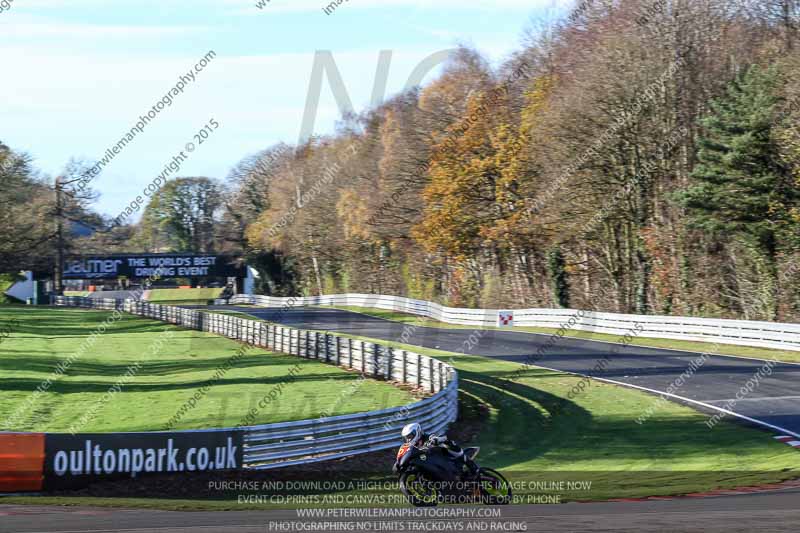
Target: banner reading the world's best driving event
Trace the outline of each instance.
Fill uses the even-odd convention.
[[[115,279],[122,276],[129,278],[168,277],[201,278],[208,277],[244,277],[246,274],[244,266],[237,266],[233,258],[225,256],[189,254],[142,254],[140,255],[91,256],[74,257],[67,260],[63,271],[63,279]]]

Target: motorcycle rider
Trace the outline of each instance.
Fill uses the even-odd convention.
[[[424,433],[420,424],[416,423],[410,423],[403,428],[401,434],[405,443],[415,447],[420,448],[428,442],[434,446],[440,447],[447,451],[451,458],[456,462],[461,462],[472,472],[473,467],[461,447],[445,435],[438,436]]]

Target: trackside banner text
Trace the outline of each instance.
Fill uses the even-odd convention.
[[[93,481],[104,479],[134,478],[147,474],[165,474],[177,472],[198,472],[241,469],[242,463],[242,433],[237,431],[196,432],[97,434],[47,434],[45,441],[45,485],[47,489],[73,488],[87,485]]]

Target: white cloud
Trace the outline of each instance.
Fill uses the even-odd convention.
[[[570,7],[574,0],[343,0],[337,9],[368,9],[392,7],[415,9],[452,9],[462,11],[477,10],[518,9],[528,11],[544,8]],[[337,3],[337,0],[271,0],[267,6],[262,9],[256,7],[257,0],[222,0],[227,4],[240,10],[268,12],[295,12],[320,11],[332,2]]]
[[[2,25],[2,38],[9,38],[17,37],[25,39],[46,37],[91,39],[106,38],[120,38],[159,37],[184,34],[195,32],[207,31],[205,27],[195,26],[139,26],[50,23],[41,22],[37,23],[19,23],[14,22]]]
[[[509,9],[529,11],[552,8],[568,8],[576,4],[576,0],[343,0],[338,8],[359,9],[369,9],[389,7],[416,9],[452,9],[460,11],[481,10],[505,10]],[[256,7],[257,0],[222,0],[222,4],[228,5],[240,12],[245,10],[251,14],[255,12],[297,12],[320,11],[331,3],[339,0],[270,0],[262,10]],[[42,8],[54,9],[63,8],[75,9],[80,6],[108,6],[108,0],[24,0],[18,0],[19,4],[31,9]],[[184,6],[188,9],[196,9],[204,5],[218,5],[220,0],[148,0],[133,2],[125,2],[125,0],[115,0],[115,2],[140,5],[144,3],[161,4],[170,4],[176,6]]]

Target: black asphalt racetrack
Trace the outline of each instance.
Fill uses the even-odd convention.
[[[443,517],[421,518],[364,518],[348,517],[302,518],[294,511],[210,512],[183,512],[56,507],[14,506],[3,505],[0,497],[0,533],[71,532],[136,532],[183,533],[202,531],[218,533],[252,533],[304,531],[381,531],[385,533],[400,531],[490,531],[581,532],[590,531],[629,532],[652,531],[676,533],[683,532],[703,532],[722,533],[764,531],[795,533],[800,523],[800,491],[795,489],[749,495],[663,501],[592,503],[571,503],[556,505],[522,505],[498,508],[501,516],[461,519]],[[327,527],[315,529],[292,528],[292,524],[309,526],[332,521]],[[486,507],[472,507],[482,511],[494,509]],[[372,529],[363,528],[365,523],[371,524]]]
[[[472,329],[456,329],[417,327],[406,334],[408,344],[460,353],[468,353],[522,363],[527,362],[546,368],[587,375],[615,383],[642,388],[653,393],[665,393],[672,386],[672,400],[679,401],[711,414],[719,413],[714,409],[726,408],[737,415],[740,420],[768,427],[779,433],[800,437],[800,364],[778,363],[761,360],[708,354],[707,358],[700,358],[702,354],[564,337],[560,338],[542,354],[538,349],[550,341],[550,335],[494,330],[481,331],[482,336],[474,335]],[[247,306],[210,306],[209,309],[222,309],[247,313],[256,317],[294,327],[343,333],[399,342],[407,325],[352,312],[326,308],[262,308]],[[700,367],[682,380],[681,375],[702,362]],[[735,398],[749,381],[751,390]],[[471,335],[474,342],[464,344]],[[735,415],[727,415],[728,420],[735,419]]]

